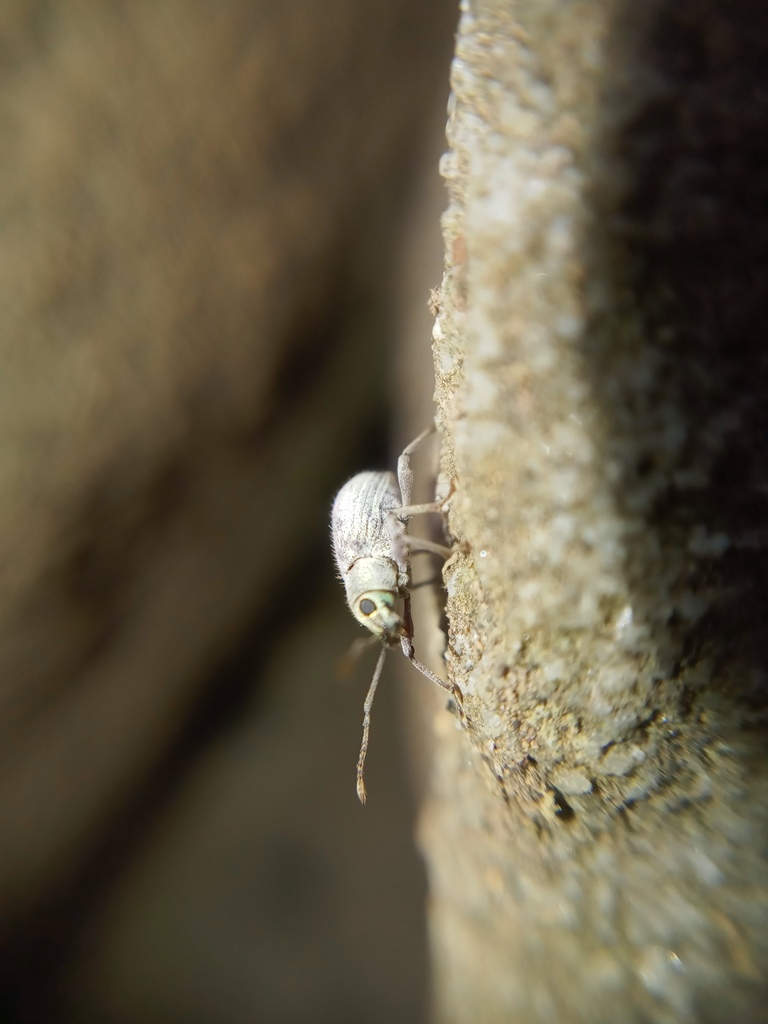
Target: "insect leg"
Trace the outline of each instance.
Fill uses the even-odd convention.
[[[407,532],[407,520],[414,515],[433,513],[445,513],[447,503],[453,492],[445,500],[411,505],[413,474],[410,463],[410,456],[419,444],[436,429],[432,426],[423,432],[405,448],[398,460],[398,481],[400,489],[402,505],[390,511],[390,535],[393,541],[393,551],[402,573],[405,569],[409,551],[429,551],[448,558],[452,551],[447,547],[423,539],[405,540]],[[398,530],[398,523],[403,525]]]
[[[445,502],[434,501],[434,502],[402,506],[392,510],[393,514],[402,519],[407,519],[415,515],[431,513],[445,513]]]
[[[401,647],[404,654],[415,668],[419,671],[427,678],[440,687],[450,693],[457,705],[460,711],[463,707],[463,696],[460,689],[453,683],[443,680],[434,673],[425,665],[420,662],[416,659],[412,642],[404,636],[401,640]]]
[[[463,696],[459,688],[453,683],[442,680],[426,666],[416,659],[413,643],[413,629],[410,597],[407,591],[403,596],[404,605],[403,620],[404,635],[401,636],[401,648],[403,653],[413,666],[427,678],[451,694],[459,708],[463,708]]]
[[[402,520],[406,520],[415,515],[433,513],[440,513],[445,514],[455,493],[456,480],[453,480],[448,495],[444,498],[433,502],[410,505],[406,499],[401,487],[401,494],[403,497],[403,506],[392,510],[393,514]]]
[[[362,805],[366,803],[366,790],[364,780],[364,764],[368,748],[371,712],[372,705],[376,689],[380,678],[387,649],[383,646],[379,657],[364,705],[363,735],[357,767],[357,795]]]
[[[404,507],[410,505],[413,479],[413,474],[410,464],[410,456],[423,440],[436,430],[434,425],[425,430],[404,449],[398,460],[398,481],[400,489],[402,503]]]
[[[408,536],[407,545],[408,549],[411,554],[422,552],[426,552],[439,555],[446,559],[453,554],[453,549],[424,538],[416,538]]]

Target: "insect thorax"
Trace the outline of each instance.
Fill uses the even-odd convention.
[[[364,557],[358,559],[344,575],[344,581],[348,604],[355,618],[374,633],[391,640],[398,634],[402,621],[395,607],[399,594],[397,565],[392,559]]]

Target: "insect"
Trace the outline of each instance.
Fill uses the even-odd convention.
[[[357,767],[357,794],[361,804],[366,802],[364,766],[368,745],[372,704],[387,650],[400,643],[402,652],[422,674],[452,695],[458,706],[462,707],[462,694],[458,687],[441,679],[415,658],[409,588],[411,584],[410,553],[417,551],[428,551],[448,557],[450,549],[425,539],[408,538],[407,519],[416,514],[445,511],[441,502],[410,505],[413,477],[410,462],[411,453],[435,428],[429,428],[406,447],[398,460],[397,476],[387,471],[362,472],[351,479],[340,489],[334,501],[331,518],[332,541],[337,568],[345,587],[348,606],[357,620],[383,643],[364,705],[363,737]]]

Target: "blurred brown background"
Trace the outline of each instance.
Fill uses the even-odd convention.
[[[2,970],[0,1017],[4,1022],[307,1021],[416,1021],[423,1018],[427,976],[421,867],[413,845],[407,759],[399,736],[394,664],[376,702],[366,810],[355,801],[354,775],[368,662],[347,686],[334,678],[334,663],[356,634],[328,553],[328,508],[339,483],[360,467],[382,465],[432,415],[427,292],[440,276],[438,162],[456,9],[446,1],[369,0],[90,3],[18,1],[3,6],[1,46],[0,419],[0,915]]]

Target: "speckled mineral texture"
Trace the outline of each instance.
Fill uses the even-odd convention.
[[[765,120],[768,92],[764,59],[767,17],[745,3],[541,3],[464,3],[453,71],[448,147],[442,166],[451,201],[443,222],[447,264],[433,333],[440,429],[444,436],[441,491],[454,487],[449,525],[462,545],[445,568],[449,621],[448,672],[466,694],[464,718],[439,718],[432,792],[423,813],[420,837],[430,863],[437,1019],[442,1022],[764,1021],[768,907],[764,734],[766,573],[766,251]]]

